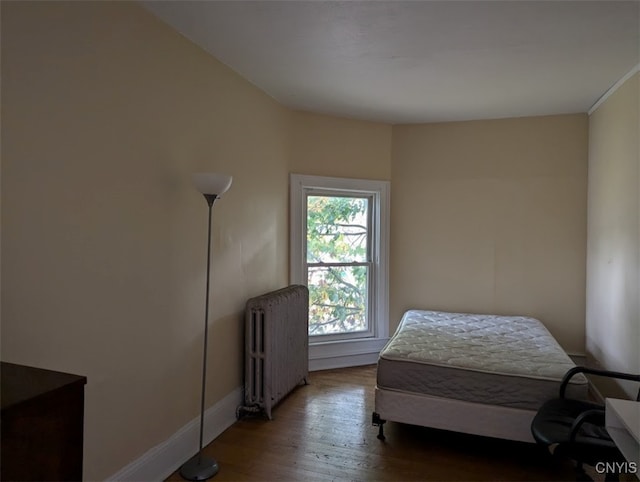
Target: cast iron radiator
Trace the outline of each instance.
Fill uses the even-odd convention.
[[[247,412],[263,412],[272,420],[272,408],[302,382],[307,383],[308,375],[308,317],[309,295],[307,287],[302,285],[292,285],[248,300],[246,304],[245,317],[245,383],[244,404],[238,408],[238,417]]]

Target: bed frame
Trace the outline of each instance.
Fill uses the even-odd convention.
[[[385,389],[375,386],[375,407],[372,417],[372,424],[379,427],[378,439],[384,440],[384,422],[390,421],[503,439],[534,443],[530,427],[537,411],[484,404]]]

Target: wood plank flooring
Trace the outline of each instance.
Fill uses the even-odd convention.
[[[376,439],[377,429],[371,425],[375,379],[375,366],[368,366],[316,372],[311,372],[309,385],[299,387],[276,407],[272,422],[261,417],[246,417],[236,423],[205,448],[205,453],[218,461],[220,470],[213,480],[220,481],[419,481],[545,481],[576,480],[572,464],[555,460],[534,444],[503,441],[387,422],[385,426],[386,442]],[[178,473],[174,473],[167,481],[182,481]]]

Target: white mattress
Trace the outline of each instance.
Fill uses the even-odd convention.
[[[566,371],[575,365],[539,320],[526,317],[471,314],[411,310],[406,312],[396,332],[381,352],[378,363],[377,384],[379,388],[487,404],[536,410],[544,401],[558,396],[560,382]],[[575,375],[567,390],[568,397],[587,398],[587,379],[581,375]]]

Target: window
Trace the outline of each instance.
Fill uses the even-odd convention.
[[[313,337],[323,337],[352,334],[358,336],[371,335],[371,327],[369,321],[371,310],[369,305],[371,286],[371,276],[376,270],[372,262],[371,201],[371,196],[347,196],[343,194],[327,194],[311,191],[306,194],[306,246],[307,284],[310,294],[309,335]]]
[[[310,295],[309,333],[311,359],[344,358],[337,366],[349,365],[347,358],[356,354],[374,354],[373,363],[388,334],[388,289],[387,285],[388,233],[388,182],[291,175],[291,282],[308,285]],[[325,364],[320,367],[331,367]]]

